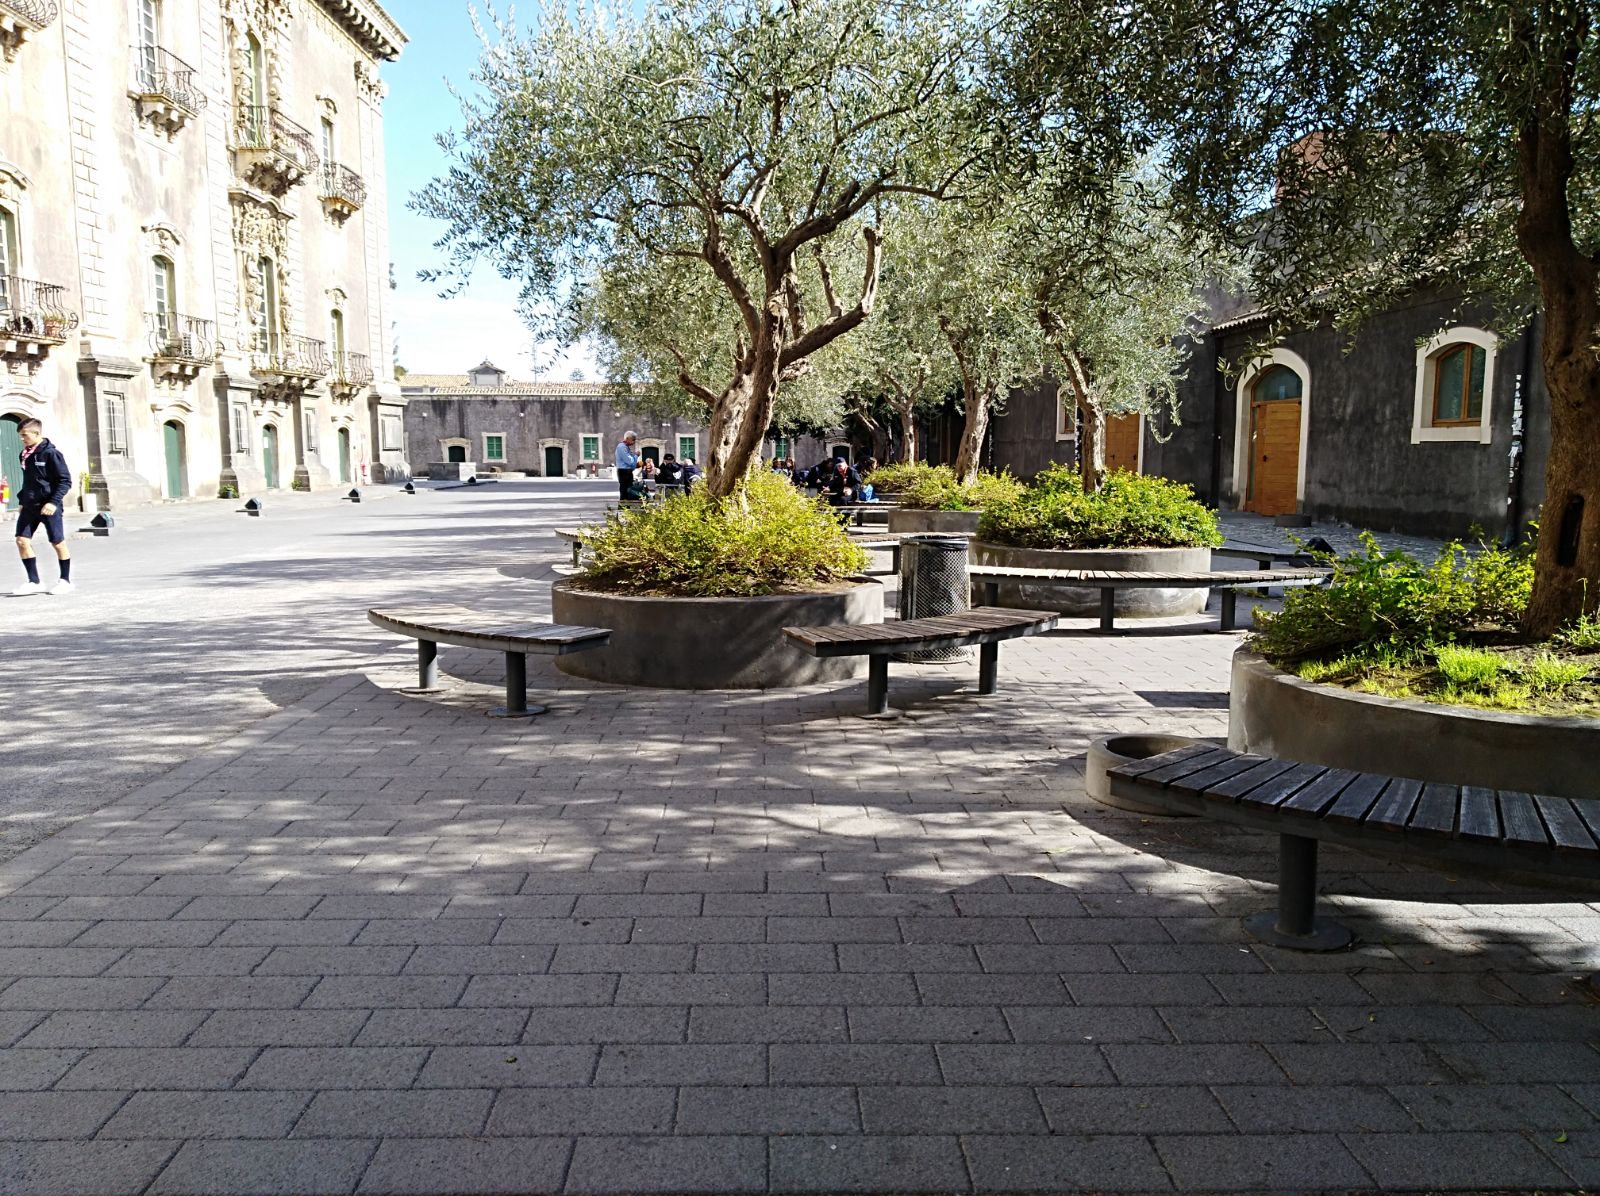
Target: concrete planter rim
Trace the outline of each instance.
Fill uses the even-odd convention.
[[[882,581],[878,578],[863,574],[851,574],[844,581],[827,587],[805,590],[783,591],[759,595],[734,595],[712,596],[690,595],[634,594],[582,587],[574,584],[575,578],[560,578],[553,583],[554,587],[578,594],[604,598],[611,601],[626,601],[643,603],[688,602],[704,603],[711,602],[743,603],[772,602],[808,597],[847,593],[865,584],[882,585]]]
[[[1402,709],[1469,723],[1490,723],[1520,727],[1584,728],[1600,726],[1600,719],[1578,716],[1538,715],[1463,706],[1411,698],[1394,698],[1351,690],[1340,686],[1308,681],[1274,665],[1262,655],[1246,646],[1241,646],[1234,654],[1241,666],[1284,685],[1312,691],[1332,699],[1353,702],[1379,709]]]
[[[1093,553],[1121,554],[1166,551],[1193,551],[1202,549],[1209,552],[1216,546],[1209,545],[1140,545],[1077,547],[1045,547],[1010,544],[995,541],[979,540],[975,538],[974,545],[1006,550],[1036,552]]]

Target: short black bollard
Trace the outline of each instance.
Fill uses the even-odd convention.
[[[346,498],[353,503],[360,503],[362,499],[360,491],[356,488],[352,488],[349,492]]]
[[[258,517],[262,514],[264,503],[258,499],[253,498],[246,501],[242,509],[243,513],[253,517]]]
[[[111,514],[102,512],[93,516],[88,526],[79,530],[98,536],[108,536],[115,525],[115,519]]]
[[[410,495],[416,495],[416,489],[412,481],[407,481],[402,488],[402,493]]]
[[[465,484],[467,485],[474,486],[478,485],[478,480],[476,474],[468,479]]]

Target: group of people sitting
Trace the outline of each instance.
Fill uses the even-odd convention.
[[[685,493],[702,476],[702,472],[691,458],[679,461],[673,453],[666,453],[659,463],[637,451],[637,435],[632,431],[627,431],[616,448],[615,457],[620,499],[624,501],[639,501],[648,497],[659,486],[681,487]]]
[[[810,469],[798,469],[793,458],[774,458],[767,463],[772,471],[788,478],[800,487],[818,491],[833,506],[875,502],[872,483],[864,479],[878,466],[875,458],[866,458],[859,472],[845,457],[834,456],[818,463]]]

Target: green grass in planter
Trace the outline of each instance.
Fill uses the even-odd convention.
[[[1008,473],[994,474],[982,470],[972,482],[962,484],[951,467],[922,465],[913,471],[906,471],[882,488],[897,491],[902,508],[939,511],[973,511],[983,509],[994,503],[1011,500],[1022,493],[1023,485]],[[875,488],[879,486],[878,477],[884,472],[881,468],[873,474]]]
[[[868,565],[868,553],[853,544],[834,516],[791,484],[768,471],[754,471],[727,500],[710,497],[703,488],[647,507],[615,513],[603,523],[586,528],[589,562],[574,578],[580,588],[620,594],[708,597],[756,596],[775,593],[811,591],[836,586]]]
[[[1017,497],[988,505],[979,525],[979,538],[993,543],[1024,548],[1049,549],[1213,547],[1223,542],[1215,513],[1196,500],[1190,487],[1164,478],[1119,471],[1107,475],[1100,490],[1087,493],[1076,470],[1055,464],[1039,474],[1033,483]]]

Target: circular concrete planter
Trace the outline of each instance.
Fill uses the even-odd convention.
[[[1185,572],[1210,570],[1210,548],[1153,548],[1060,550],[1011,547],[973,540],[971,547],[974,564],[1039,569],[1071,569],[1136,572]],[[1067,615],[1097,615],[1100,611],[1099,589],[1004,583],[999,586],[999,605],[1013,608],[1054,610]],[[1128,617],[1157,617],[1194,614],[1204,610],[1210,594],[1208,589],[1154,587],[1118,589],[1115,600],[1116,615]]]
[[[1110,792],[1107,769],[1175,750],[1200,741],[1191,737],[1162,734],[1130,734],[1105,737],[1093,740],[1088,751],[1085,774],[1086,789],[1089,796],[1104,805],[1142,814],[1178,817],[1191,817],[1187,814],[1175,814],[1168,809],[1135,799],[1117,796]]]
[[[1274,667],[1258,655],[1242,649],[1234,653],[1230,691],[1229,748],[1280,758],[1417,779],[1581,798],[1600,798],[1600,719],[1542,717],[1362,694],[1338,687],[1310,683]]]
[[[975,534],[982,513],[978,511],[952,511],[897,508],[888,511],[888,532],[894,533]]]
[[[858,677],[866,673],[866,657],[817,659],[795,647],[783,636],[783,627],[871,623],[883,621],[883,585],[863,576],[833,591],[730,598],[649,597],[606,594],[574,589],[568,581],[555,582],[552,591],[553,618],[556,623],[612,628],[608,647],[556,657],[556,668],[570,675],[617,684],[686,689],[753,689],[789,687]]]

